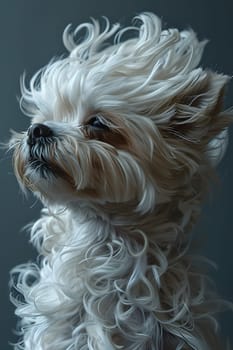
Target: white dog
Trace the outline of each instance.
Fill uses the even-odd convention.
[[[72,33],[69,26],[64,33],[64,43],[70,54],[66,57],[52,62],[33,77],[27,89],[23,79],[21,106],[24,112],[32,117],[32,123],[27,132],[14,134],[9,145],[14,151],[14,168],[21,187],[31,189],[45,205],[41,218],[31,227],[31,240],[39,253],[38,264],[25,264],[14,269],[12,277],[12,300],[17,305],[16,314],[21,318],[20,325],[21,339],[14,349],[39,350],[179,350],[210,350],[223,348],[217,332],[217,322],[213,314],[226,305],[216,297],[209,280],[203,272],[202,260],[189,253],[191,230],[198,217],[202,200],[214,167],[223,155],[227,138],[226,128],[232,120],[232,114],[221,111],[224,89],[229,77],[197,67],[206,42],[199,42],[192,30],[180,32],[176,29],[162,30],[160,20],[152,13],[144,13],[136,18],[135,26],[120,29],[118,24],[111,26],[106,18],[103,30],[97,21],[82,24]]]

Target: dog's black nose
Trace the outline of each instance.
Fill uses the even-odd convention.
[[[34,145],[37,141],[38,139],[43,138],[47,138],[53,136],[53,133],[51,129],[47,126],[43,124],[38,123],[34,123],[29,127],[27,135],[28,135],[27,143],[30,145]]]

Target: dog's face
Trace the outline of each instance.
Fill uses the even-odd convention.
[[[101,34],[98,23],[80,25],[75,32],[75,36],[86,27],[88,35],[79,45],[75,43],[74,34],[70,34],[68,28],[64,35],[64,41],[71,54],[67,57],[52,63],[33,78],[29,90],[22,84],[22,107],[32,118],[32,124],[26,132],[12,135],[11,146],[14,150],[14,162],[16,175],[21,185],[37,193],[42,199],[52,203],[67,204],[71,201],[89,201],[99,203],[131,203],[140,210],[144,212],[186,190],[194,177],[198,178],[206,157],[210,155],[210,146],[214,139],[228,124],[228,117],[221,114],[221,99],[226,77],[195,68],[200,60],[204,44],[197,41],[194,32],[161,31],[159,19],[152,14],[142,14],[140,18],[142,25],[137,29],[139,36],[123,42],[119,40],[124,31],[118,31],[118,25],[110,28],[108,23]],[[118,42],[105,48],[101,48],[107,39],[117,32]]]
[[[153,122],[142,117],[135,120],[134,116],[123,117],[120,113],[114,113],[110,111],[97,109],[83,111],[79,114],[76,109],[70,115],[66,112],[64,117],[50,119],[36,116],[28,130],[24,133],[14,135],[13,141],[15,148],[14,154],[15,170],[21,184],[26,186],[51,202],[63,203],[78,200],[86,200],[101,203],[109,202],[114,203],[133,202],[144,206],[154,204],[156,193],[156,184],[152,176],[155,167],[160,165],[151,164],[155,152],[156,132]]]

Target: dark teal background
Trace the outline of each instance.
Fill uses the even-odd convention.
[[[116,1],[106,0],[62,0],[1,0],[0,5],[0,113],[1,120],[0,129],[0,142],[7,141],[10,135],[9,129],[22,130],[28,127],[29,121],[27,117],[22,116],[16,97],[19,93],[19,77],[25,70],[29,77],[42,66],[46,64],[52,57],[61,55],[64,51],[61,38],[63,30],[68,23],[75,25],[84,21],[88,21],[90,16],[98,18],[103,15],[108,16],[114,22],[119,20],[123,23],[129,24],[132,17],[142,11],[153,11],[163,18],[164,26],[183,28],[192,27],[198,34],[200,39],[210,38],[210,42],[206,48],[202,63],[207,66],[217,71],[233,75],[233,0],[216,1],[212,0],[197,0],[193,1],[183,0],[133,0]],[[5,350],[10,349],[8,342],[16,340],[12,331],[15,325],[14,309],[9,302],[8,282],[10,269],[17,264],[34,259],[35,254],[28,241],[28,234],[21,231],[22,227],[39,216],[40,206],[31,195],[27,200],[21,193],[12,171],[10,155],[0,151],[0,207],[1,223],[0,228],[1,240],[0,250],[1,296],[0,319],[1,349]],[[212,273],[221,294],[228,299],[233,299],[233,213],[232,209],[233,191],[233,126],[229,146],[225,157],[218,170],[220,177],[220,185],[216,188],[212,188],[210,198],[204,206],[202,217],[198,226],[195,230],[197,235],[203,240],[202,252],[215,261],[219,267],[217,272]],[[223,331],[233,342],[232,314],[228,313],[221,318]],[[230,83],[226,100],[226,106],[233,106],[233,84]]]

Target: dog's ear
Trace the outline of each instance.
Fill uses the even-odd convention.
[[[229,79],[227,76],[208,71],[203,73],[203,70],[201,75],[192,81],[191,85],[186,87],[182,93],[175,97],[172,103],[172,116],[166,126],[162,127],[162,133],[172,141],[173,140],[176,144],[175,139],[180,143],[181,139],[183,143],[191,146],[200,148],[200,151],[209,151],[211,144],[220,149],[220,145],[223,140],[221,137],[221,142],[215,142],[221,134],[225,138],[224,143],[226,143],[226,128],[233,120],[233,115],[232,111],[222,111],[224,99],[225,87]],[[216,152],[215,156],[217,161],[218,156]]]
[[[174,131],[188,140],[189,138],[192,142],[204,140],[209,141],[229,125],[230,120],[226,114],[222,112],[225,89],[226,84],[229,80],[227,76],[216,74],[208,71],[204,76],[196,80],[179,96],[177,96],[174,106],[174,113],[170,121],[169,130]]]

